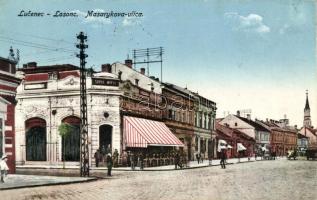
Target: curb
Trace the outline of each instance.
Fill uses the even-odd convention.
[[[45,186],[63,185],[65,185],[74,184],[90,182],[99,180],[100,178],[93,177],[87,180],[81,180],[65,182],[47,183],[41,184],[25,185],[17,186],[6,188],[0,188],[0,191],[9,190],[20,189],[25,188],[29,188]]]

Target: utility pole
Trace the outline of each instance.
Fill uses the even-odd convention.
[[[81,136],[80,143],[80,176],[89,176],[89,158],[88,137],[88,130],[87,109],[87,105],[86,84],[86,71],[85,66],[86,62],[85,60],[88,56],[89,55],[85,54],[85,49],[89,47],[85,43],[87,40],[87,36],[82,32],[80,32],[78,36],[77,34],[77,39],[79,40],[79,44],[76,45],[77,48],[80,49],[80,53],[76,55],[78,56],[76,57],[80,58],[80,116],[81,120],[80,131],[80,138]]]

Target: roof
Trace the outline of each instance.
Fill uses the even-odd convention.
[[[255,129],[259,131],[263,131],[270,132],[270,130],[252,120],[250,120],[246,118],[235,115],[236,117],[245,122],[249,124],[255,128]]]
[[[175,85],[171,83],[166,82],[163,84],[169,88],[176,90],[186,95],[191,96],[192,96],[205,99],[209,102],[214,106],[217,104],[213,101],[207,98],[202,96],[197,93],[193,92],[192,91],[187,89],[188,88],[183,88],[179,86]]]
[[[308,97],[308,93],[306,93],[306,102],[304,110],[305,109],[306,110],[310,110],[309,102]]]
[[[308,138],[308,137],[303,135],[299,133],[298,132],[297,136],[299,139]]]
[[[169,83],[165,82],[167,83],[163,83],[169,88],[171,88],[180,92],[184,94],[194,96],[194,93],[191,91],[185,88],[183,88],[179,86]]]
[[[13,60],[8,59],[6,58],[0,57],[0,61],[1,60],[8,62],[12,64],[17,64],[17,62]]]
[[[29,68],[18,68],[17,71],[22,71],[26,74],[46,73],[48,72],[57,71],[66,71],[75,70],[79,70],[79,67],[69,64],[62,64],[60,65],[56,65],[44,66],[40,66]]]

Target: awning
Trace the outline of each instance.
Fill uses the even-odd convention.
[[[229,149],[230,149],[234,148],[230,145],[227,145],[228,150]]]
[[[221,152],[222,149],[227,149],[227,142],[225,140],[221,140],[221,138],[218,142],[218,146],[217,151],[220,152]]]
[[[246,150],[246,146],[245,148],[241,143],[237,143],[237,149],[238,153],[240,151]]]
[[[177,138],[163,122],[161,122],[140,118],[131,117],[127,116],[124,116],[124,142],[126,147],[146,148],[149,146],[184,146],[182,142]]]

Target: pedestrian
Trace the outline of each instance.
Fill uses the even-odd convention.
[[[135,170],[135,157],[136,157],[132,151],[130,155],[130,162],[132,171],[133,170]]]
[[[8,167],[6,161],[7,163],[7,155],[3,155],[0,161],[0,167],[1,179],[1,183],[4,183],[4,177],[7,176],[9,168]]]
[[[113,164],[113,162],[112,157],[110,153],[108,153],[106,159],[108,171],[107,175],[110,176],[111,176],[111,172]]]
[[[113,165],[114,167],[118,167],[119,154],[117,149],[116,148],[113,154]]]
[[[180,163],[180,156],[178,152],[175,153],[174,161],[175,165],[175,169],[177,169],[177,165],[178,167]]]
[[[198,164],[200,163],[200,153],[198,153],[197,152],[196,157]]]
[[[130,167],[131,165],[131,154],[129,150],[127,153],[127,166]]]
[[[144,168],[144,156],[142,152],[141,152],[139,157],[140,161],[140,170],[143,170]]]
[[[201,164],[202,162],[203,164],[204,157],[204,153],[202,154],[200,153]]]
[[[222,150],[221,148],[220,157],[221,159],[220,164],[222,169],[225,169],[226,167],[225,163],[226,157],[226,150],[224,147]]]
[[[109,143],[106,150],[107,155],[108,153],[112,154],[112,152],[111,145]]]
[[[103,162],[105,162],[106,150],[105,145],[102,145],[101,152],[100,151],[101,155],[101,162],[105,163]]]
[[[101,158],[100,150],[98,148],[94,155],[96,166],[97,167],[99,167],[100,158]]]

